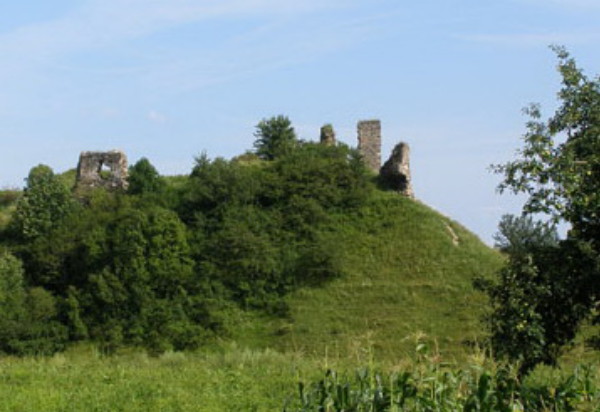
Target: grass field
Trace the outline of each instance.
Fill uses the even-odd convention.
[[[381,362],[375,357],[358,364],[352,359],[315,358],[296,352],[281,353],[270,350],[249,350],[230,344],[193,353],[166,353],[158,357],[149,357],[145,353],[131,350],[106,358],[89,346],[80,346],[49,358],[30,358],[22,359],[6,357],[0,359],[0,411],[208,411],[281,411],[286,404],[290,410],[300,410],[298,383],[303,382],[308,390],[314,382],[321,382],[327,370],[336,370],[340,376],[352,382],[357,370],[366,367],[386,373],[398,373],[409,371],[418,378],[417,385],[430,385],[433,380],[441,381],[447,372],[462,379],[469,376],[481,377],[485,370],[492,374],[497,366],[481,356],[472,355],[461,364],[440,370],[441,358],[435,353],[420,364],[413,359],[399,359],[395,362]],[[547,391],[556,391],[565,380],[564,375],[573,373],[570,367],[562,371],[540,367],[526,383],[530,388],[548,387]],[[590,400],[580,403],[591,407],[600,407],[598,390],[600,382],[595,374],[589,386],[594,391],[588,395]],[[456,388],[468,394],[468,388]],[[365,354],[371,352],[368,348],[362,348]]]

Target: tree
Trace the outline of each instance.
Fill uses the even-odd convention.
[[[563,87],[558,94],[561,105],[553,116],[546,121],[541,120],[541,111],[539,105],[534,104],[524,110],[530,117],[524,139],[524,147],[520,151],[521,158],[505,164],[494,166],[495,171],[504,175],[504,180],[499,187],[499,191],[510,190],[516,193],[526,193],[529,197],[524,207],[526,213],[542,213],[549,214],[554,222],[565,221],[571,225],[571,236],[598,244],[600,240],[600,78],[588,79],[563,47],[552,47],[559,59],[558,69],[562,76]]]
[[[525,253],[535,248],[546,247],[553,247],[558,246],[559,241],[559,237],[554,226],[545,222],[535,221],[531,215],[517,216],[508,214],[503,216],[498,226],[499,232],[494,235],[495,247],[501,251],[512,256]]]
[[[46,234],[59,225],[62,219],[72,211],[76,204],[69,190],[53,172],[51,168],[45,165],[39,165],[31,169],[26,180],[27,184],[23,195],[19,200],[11,222],[12,228],[20,239],[31,240]]]
[[[147,158],[142,158],[129,168],[128,184],[129,182],[128,193],[137,195],[159,193],[164,189],[165,185],[158,172],[154,166],[150,162]]]
[[[509,256],[508,264],[501,273],[500,281],[487,289],[492,300],[493,312],[491,316],[492,342],[497,352],[522,361],[524,371],[540,362],[555,363],[562,347],[574,337],[580,324],[600,304],[600,78],[588,79],[563,47],[553,47],[559,61],[558,69],[562,77],[562,87],[558,94],[560,105],[552,117],[544,122],[539,105],[532,105],[524,111],[530,118],[524,138],[524,145],[517,160],[493,167],[495,171],[505,176],[498,189],[502,192],[506,190],[529,195],[523,209],[526,214],[542,213],[548,215],[552,223],[564,222],[571,226],[566,239],[558,241],[542,226],[516,220],[512,222],[504,221],[503,236]]]
[[[254,147],[256,148],[256,154],[261,158],[267,160],[272,160],[277,157],[287,154],[297,145],[298,141],[294,129],[291,125],[291,121],[286,117],[281,115],[268,119],[264,119],[258,123],[256,127]]]
[[[39,287],[26,289],[21,261],[6,251],[0,250],[0,352],[22,355],[30,355],[51,354],[64,348],[67,337],[66,328],[57,321],[56,300],[49,292]]]
[[[495,245],[508,255],[507,264],[501,269],[497,283],[483,282],[477,284],[489,294],[493,309],[488,318],[491,331],[491,341],[495,356],[504,357],[521,363],[521,371],[526,372],[540,362],[552,364],[556,362],[562,346],[575,336],[577,324],[588,315],[590,302],[586,292],[591,280],[588,275],[594,266],[594,254],[582,249],[576,241],[559,241],[556,230],[548,224],[533,220],[532,216],[516,216],[507,215],[501,219]]]

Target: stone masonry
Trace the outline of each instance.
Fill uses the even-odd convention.
[[[414,198],[414,194],[411,183],[411,178],[409,158],[410,151],[408,143],[401,142],[395,146],[390,157],[381,168],[380,173],[380,178],[388,188],[394,190],[407,197]]]
[[[95,152],[87,151],[81,153],[77,169],[77,187],[93,188],[102,187],[113,190],[120,189],[126,189],[128,185],[127,179],[128,173],[127,157],[122,151],[113,150],[106,152]]]
[[[357,126],[358,132],[358,149],[364,160],[366,166],[374,172],[379,172],[381,165],[381,124],[379,120],[367,120],[363,121],[359,121]]]
[[[321,144],[323,144],[329,146],[334,146],[336,142],[336,139],[335,132],[332,125],[328,124],[327,124],[322,127],[321,126],[320,139]]]

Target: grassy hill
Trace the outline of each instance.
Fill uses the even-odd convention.
[[[485,297],[473,289],[472,280],[475,276],[488,275],[497,269],[502,261],[501,256],[460,225],[423,204],[388,192],[378,192],[367,205],[351,216],[338,214],[326,233],[327,241],[335,247],[345,275],[320,287],[304,288],[290,295],[287,301],[291,309],[290,317],[282,320],[260,318],[242,321],[234,337],[241,345],[259,346],[273,346],[279,349],[299,351],[318,356],[328,355],[333,357],[364,356],[364,350],[372,350],[378,358],[395,359],[414,351],[414,338],[423,335],[438,343],[441,352],[449,356],[461,356],[465,353],[467,341],[474,342],[482,337],[483,330],[480,319],[485,309]]]
[[[441,352],[450,357],[462,357],[468,350],[466,343],[479,341],[484,333],[480,318],[486,306],[486,298],[472,287],[473,277],[490,275],[501,265],[502,257],[459,224],[421,203],[390,192],[376,191],[367,204],[353,214],[337,214],[321,233],[324,243],[334,250],[343,275],[339,278],[319,286],[302,288],[286,298],[290,309],[289,317],[279,318],[253,312],[234,311],[228,315],[231,337],[238,345],[261,349],[274,348],[283,351],[299,351],[319,357],[326,355],[334,357],[362,357],[367,349],[382,359],[397,359],[413,352],[415,339],[420,336],[436,342]],[[18,192],[4,190],[0,224],[6,224]],[[60,176],[72,187],[73,173],[69,171]],[[180,184],[180,178],[168,177],[170,185]]]
[[[411,373],[423,394],[433,393],[437,384],[446,385],[448,376],[461,377],[462,381],[453,382],[461,397],[478,390],[477,379],[488,371],[493,375],[500,365],[471,350],[471,344],[481,342],[485,331],[480,319],[487,309],[486,297],[473,289],[472,282],[475,276],[492,276],[504,259],[458,223],[417,201],[405,198],[395,193],[375,189],[357,209],[334,213],[316,230],[320,245],[327,248],[340,272],[340,277],[312,286],[303,286],[284,297],[290,311],[286,316],[269,315],[264,311],[242,310],[232,302],[221,309],[224,329],[229,332],[197,351],[164,353],[154,357],[137,348],[123,347],[112,356],[106,357],[93,342],[79,343],[51,357],[0,357],[2,410],[182,410],[219,411],[243,410],[266,411],[279,410],[289,401],[292,410],[300,410],[297,392],[298,383],[323,382],[323,371],[333,368],[344,378],[354,376],[356,368]],[[581,341],[568,353],[567,366],[562,372],[540,367],[524,383],[533,387],[549,385],[548,393],[558,393],[564,379],[598,386],[597,375],[588,376],[569,367],[585,358],[585,348]],[[0,205],[0,227],[7,222],[19,191],[7,191]],[[187,177],[177,176],[166,179],[171,190],[185,187]],[[415,359],[417,341],[427,341],[432,351]],[[66,185],[72,186],[72,172],[61,175]],[[593,403],[577,398],[593,411],[600,394]],[[599,364],[596,358],[589,358],[592,365]]]

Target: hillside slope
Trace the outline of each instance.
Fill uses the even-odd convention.
[[[274,346],[279,349],[300,351],[310,354],[346,357],[350,356],[363,357],[366,351],[373,351],[377,358],[396,359],[414,351],[415,337],[425,335],[431,341],[436,341],[442,354],[460,357],[466,350],[465,341],[476,341],[482,337],[483,329],[480,318],[485,309],[486,297],[472,288],[472,281],[475,276],[488,275],[500,266],[502,259],[500,255],[458,224],[418,202],[387,192],[378,192],[369,203],[352,216],[337,215],[325,235],[328,243],[335,245],[345,275],[322,286],[301,289],[288,297],[291,313],[289,318],[284,320],[255,320],[240,327],[235,339],[242,344]]]

